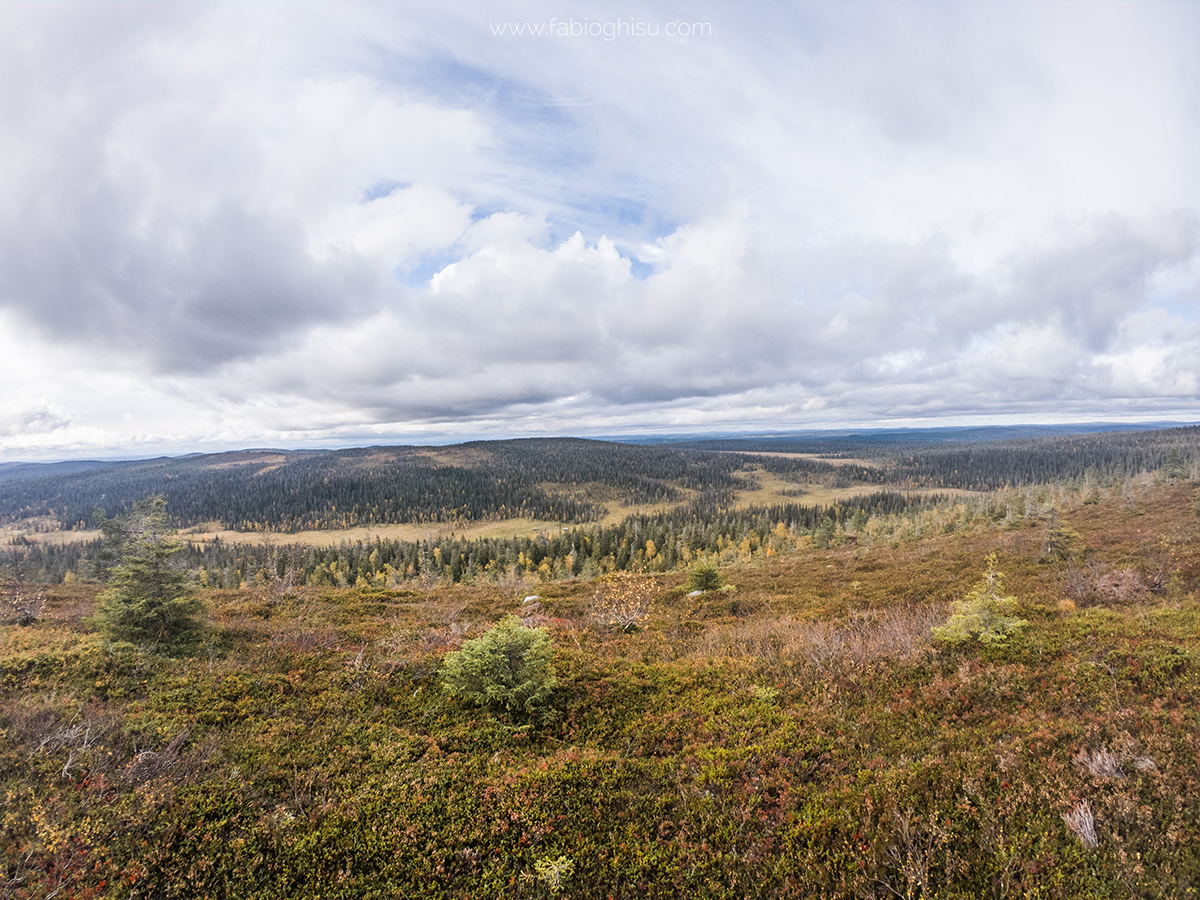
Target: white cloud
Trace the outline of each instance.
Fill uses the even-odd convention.
[[[772,427],[946,416],[1076,416],[1197,411],[1200,200],[1199,14],[1190,5],[703,4],[688,8],[713,34],[680,42],[496,38],[490,21],[546,21],[561,8],[537,3],[437,7],[358,3],[281,8],[270,4],[4,6],[0,18],[0,371],[13,386],[0,420],[0,455],[348,440],[357,435],[460,435],[700,427]],[[582,5],[575,17],[661,20],[667,7]]]
[[[341,205],[331,210],[310,236],[309,253],[319,261],[324,262],[343,256],[374,257],[390,268],[413,265],[425,252],[437,251],[454,244],[470,225],[471,208],[440,189],[418,185],[407,189],[394,189],[381,196]]]

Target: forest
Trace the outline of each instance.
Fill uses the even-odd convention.
[[[0,523],[48,515],[62,528],[91,527],[97,507],[113,518],[147,495],[163,495],[174,522],[182,527],[216,519],[236,529],[281,531],[405,522],[465,522],[521,516],[565,523],[591,522],[603,516],[605,503],[624,507],[698,499],[727,507],[741,484],[734,475],[752,465],[800,484],[815,479],[907,490],[956,488],[976,491],[1082,479],[1100,484],[1166,465],[1182,466],[1198,453],[1200,428],[1195,426],[1147,431],[1120,431],[980,441],[900,438],[887,434],[835,435],[823,438],[729,439],[648,446],[578,439],[534,439],[469,443],[444,448],[384,447],[322,452],[251,451],[127,462],[0,465]]]
[[[187,542],[180,560],[204,587],[233,587],[276,578],[302,584],[395,587],[407,580],[445,579],[455,583],[527,575],[546,580],[580,577],[589,578],[616,571],[656,572],[673,570],[705,554],[739,553],[747,557],[794,547],[796,536],[827,530],[823,543],[844,539],[844,530],[864,526],[870,516],[927,510],[945,499],[939,495],[909,495],[880,491],[827,507],[785,504],[736,510],[701,501],[654,514],[631,514],[615,525],[586,525],[506,538],[468,538],[449,536],[417,542],[380,538],[320,548],[298,543]],[[100,538],[87,542],[44,543],[27,539],[0,550],[0,569],[34,582],[54,583],[98,575],[103,564],[104,544]]]
[[[1195,428],[961,440],[802,443],[641,447],[579,440],[236,457],[1,469],[9,540],[0,561],[0,898],[734,898],[1195,897],[1200,885],[1200,457]],[[317,472],[361,500],[420,473],[433,497],[476,483],[592,505],[512,536],[463,536],[464,513],[431,538],[301,543],[295,522],[332,521],[333,492],[277,521],[266,515],[281,484],[311,484]],[[185,497],[202,495],[205,470],[230,479],[257,528],[242,540],[189,540]],[[755,481],[798,492],[764,506]],[[96,525],[100,537],[74,541],[62,524]]]
[[[532,576],[544,581],[597,576],[616,571],[669,572],[713,553],[731,560],[793,549],[804,535],[824,546],[855,535],[873,518],[915,517],[952,499],[935,489],[970,489],[978,496],[954,498],[958,515],[1022,515],[1029,487],[1048,484],[1076,485],[1090,495],[1143,471],[1162,469],[1180,476],[1200,457],[1200,427],[970,440],[960,431],[916,441],[910,433],[714,441],[644,446],[570,439],[470,443],[448,448],[375,448],[325,453],[280,454],[266,451],[111,464],[29,466],[0,469],[0,511],[12,521],[50,517],[61,527],[96,525],[94,516],[118,517],[142,496],[163,496],[172,521],[180,528],[213,519],[237,521],[240,530],[276,533],[269,543],[220,539],[187,544],[181,558],[199,586],[232,588],[274,577],[295,584],[395,587],[409,580],[447,579],[453,582]],[[508,517],[562,523],[532,535],[465,537],[452,533],[411,541],[378,537],[324,548],[288,541],[287,535],[301,527],[328,528],[401,522],[464,524]],[[41,542],[35,534],[15,536],[0,551],[0,570],[31,581],[60,582],[69,577],[87,579],[99,572],[101,540]],[[777,502],[767,505],[737,504],[737,491],[755,487],[763,472],[777,476],[801,494],[814,483],[836,489],[867,488],[830,503]],[[1003,501],[983,497],[990,489],[1014,492]],[[642,504],[656,507],[652,512],[630,510]],[[853,457],[868,446],[872,457]]]
[[[0,471],[0,516],[12,518],[50,514],[63,526],[91,525],[95,507],[114,517],[146,495],[165,496],[173,518],[181,526],[216,519],[243,530],[266,528],[283,531],[396,522],[468,521],[521,515],[564,522],[590,521],[599,513],[596,504],[566,491],[550,491],[545,483],[579,486],[594,483],[619,491],[627,504],[679,500],[683,490],[729,496],[739,460],[719,454],[570,439],[467,443],[450,448],[376,448],[318,453],[248,452],[88,466],[28,466]]]

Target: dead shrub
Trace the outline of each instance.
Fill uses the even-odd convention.
[[[1093,596],[1095,581],[1095,574],[1088,568],[1071,562],[1063,573],[1063,589],[1068,598],[1076,604],[1085,605]]]
[[[145,750],[138,752],[125,768],[125,777],[135,783],[152,779],[164,774],[178,762],[181,748],[189,733],[187,728],[180,732],[160,751]]]
[[[469,606],[465,601],[449,599],[432,598],[418,604],[416,608],[419,616],[432,627],[454,626]]]
[[[1090,773],[1093,777],[1108,779],[1122,779],[1126,777],[1120,759],[1104,746],[1090,752],[1082,748],[1073,756],[1073,762]]]
[[[1074,764],[1098,779],[1122,780],[1127,778],[1129,771],[1145,772],[1155,770],[1157,766],[1153,760],[1140,754],[1139,743],[1127,732],[1121,732],[1114,736],[1111,751],[1107,744],[1090,751],[1082,747],[1072,758]]]
[[[69,709],[59,708],[46,703],[33,704],[19,702],[5,705],[0,711],[11,738],[31,755],[64,750],[87,750],[97,743],[109,740],[119,724],[116,718],[85,706],[78,706]]]
[[[882,659],[908,658],[928,647],[931,627],[945,617],[939,606],[888,608],[853,613],[844,620],[837,622],[795,620],[790,617],[775,619],[758,618],[736,623],[709,626],[698,636],[692,652],[701,658],[747,656],[769,661],[778,661],[787,667],[812,666],[821,672],[838,663],[863,665]]]
[[[1097,581],[1095,587],[1095,593],[1102,603],[1131,603],[1141,599],[1149,592],[1150,587],[1138,572],[1129,568],[1109,572]]]
[[[1098,840],[1095,830],[1095,818],[1087,799],[1081,799],[1074,807],[1062,816],[1066,826],[1080,841],[1088,849],[1095,849],[1098,845]]]
[[[625,633],[632,633],[649,617],[653,586],[637,576],[623,574],[605,578],[595,592],[591,601],[590,616],[598,625],[605,627],[614,627]]]
[[[1084,567],[1071,562],[1063,572],[1063,590],[1067,597],[1079,606],[1126,604],[1136,602],[1150,592],[1153,586],[1138,572],[1131,568],[1107,571],[1107,566],[1101,562],[1091,562]]]
[[[851,613],[843,623],[815,623],[805,632],[803,649],[815,661],[822,660],[843,659],[859,665],[885,658],[907,658],[928,645],[930,628],[944,617],[940,610],[930,607],[895,607]]]
[[[46,746],[51,745],[57,740],[56,734],[63,724],[64,718],[60,710],[48,705],[34,705],[18,702],[5,702],[0,709],[0,721],[3,721],[11,739],[17,744],[23,746],[31,755],[42,751]]]
[[[403,672],[414,678],[428,677],[436,670],[441,656],[446,652],[460,649],[465,635],[471,631],[472,624],[468,622],[456,622],[451,625],[417,630],[399,628],[389,637],[379,641],[378,646],[386,651],[379,663],[381,670],[390,673]]]

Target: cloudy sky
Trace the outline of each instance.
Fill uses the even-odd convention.
[[[1200,419],[1200,4],[1184,3],[234,3],[11,3],[0,4],[0,459],[151,455],[215,449],[438,442],[484,437],[1013,422]]]

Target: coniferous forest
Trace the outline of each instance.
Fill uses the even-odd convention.
[[[570,523],[592,521],[600,515],[600,503],[584,488],[599,485],[626,506],[673,502],[698,494],[709,504],[728,505],[738,484],[733,474],[751,465],[799,482],[826,476],[842,484],[892,485],[904,488],[950,488],[985,490],[1071,480],[1111,481],[1192,458],[1200,441],[1200,427],[1149,431],[1064,435],[980,442],[841,435],[819,439],[729,439],[643,446],[577,439],[534,439],[461,444],[451,448],[377,448],[322,452],[253,451],[129,462],[0,465],[0,518],[7,520],[49,515],[64,528],[92,526],[95,508],[113,517],[147,495],[163,495],[175,523],[182,527],[216,519],[240,530],[268,529],[280,531],[405,522],[464,522],[520,516]],[[833,465],[847,459],[863,459],[866,464]]]

